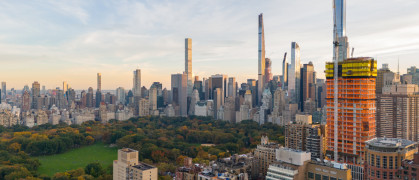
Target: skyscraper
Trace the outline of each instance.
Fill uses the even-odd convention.
[[[118,103],[125,105],[126,103],[126,96],[125,89],[122,87],[118,87],[116,90],[116,94],[117,104],[120,104]]]
[[[338,57],[337,57],[338,61],[343,61],[343,60],[348,58],[349,52],[348,54],[349,48],[348,39],[346,36],[346,0],[334,0],[333,8],[334,16],[334,29],[333,38],[334,42],[339,42],[339,46],[334,46],[333,53],[337,47],[338,50]],[[336,56],[335,53],[334,53],[334,57]]]
[[[273,77],[273,76],[271,72],[272,61],[269,58],[265,58],[265,72],[264,83],[267,83],[271,81]]]
[[[377,115],[376,119],[377,125],[377,137],[399,138],[414,141],[419,141],[419,90],[417,85],[413,84],[395,84],[391,85],[384,86],[382,93],[377,94]]]
[[[36,80],[32,85],[32,108],[35,109],[39,109],[40,107],[39,99],[40,97],[40,85]]]
[[[136,69],[133,73],[133,92],[134,96],[141,96],[141,71],[140,69]]]
[[[265,63],[266,65],[265,58],[265,49],[264,30],[263,20],[263,16],[262,12],[259,16],[258,33],[258,84],[257,95],[258,101],[257,103],[258,105],[262,98],[262,94],[265,82],[264,83],[265,67]]]
[[[299,95],[300,89],[300,70],[301,66],[300,61],[300,48],[298,44],[299,43],[293,42],[291,44],[291,63],[288,68],[288,92],[292,98],[291,98],[294,103],[298,103],[299,98],[300,94]]]
[[[192,68],[192,39],[190,38],[186,38],[185,41],[185,71],[187,75],[187,86],[188,96],[191,96],[192,94],[193,89]]]
[[[172,74],[171,79],[171,87],[172,91],[173,105],[179,107],[179,111],[175,112],[178,113],[175,115],[186,116],[187,116],[187,74],[185,73],[181,74]]]
[[[288,66],[287,57],[287,53],[285,53],[284,56],[282,67],[282,80],[281,78],[282,89],[286,90],[285,89],[287,88],[288,84]]]
[[[314,67],[312,62],[307,63],[309,64],[304,64],[302,68],[301,69],[301,84],[300,93],[301,91],[300,100],[300,104],[302,104],[301,109],[304,113],[305,112],[304,108],[304,104],[307,100],[311,99],[314,102],[316,98],[316,85],[315,87],[316,79],[316,74],[314,70]]]
[[[358,164],[364,161],[365,155],[364,149],[366,141],[373,139],[376,135],[376,124],[375,120],[376,112],[376,108],[375,84],[377,73],[377,61],[372,58],[366,57],[361,58],[350,58],[338,63],[337,79],[338,84],[337,89],[339,89],[338,94],[333,93],[336,88],[334,79],[335,73],[334,62],[326,63],[327,105],[327,111],[328,155],[333,154],[335,160],[351,164]],[[337,94],[337,104],[334,99]],[[336,107],[338,111],[334,111]],[[336,117],[335,112],[338,112]]]
[[[63,92],[66,93],[68,89],[68,85],[66,81],[63,81]]]
[[[6,94],[7,96],[6,90],[7,92],[6,86],[6,82],[2,82],[1,84],[2,88],[1,86],[2,91],[2,95],[3,99],[6,99]]]
[[[231,97],[235,98],[236,96],[237,91],[236,80],[234,77],[229,77],[228,80],[228,92],[227,96],[230,97]]]
[[[97,73],[97,91],[101,91],[101,73]]]

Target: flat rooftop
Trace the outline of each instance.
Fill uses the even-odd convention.
[[[405,148],[413,144],[415,144],[417,143],[409,140],[396,138],[388,138],[382,137],[384,138],[375,138],[365,142],[370,146],[380,147],[389,148]]]
[[[120,149],[120,151],[127,152],[139,152],[133,149],[127,148],[122,148],[124,149]]]
[[[143,170],[147,170],[155,168],[155,167],[144,163],[140,163],[134,166],[131,166],[137,169]]]

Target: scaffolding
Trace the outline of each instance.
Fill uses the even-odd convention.
[[[363,161],[364,153],[365,141],[375,138],[375,115],[376,110],[375,84],[377,73],[377,62],[372,58],[362,58],[352,58],[339,62],[338,69],[338,115],[337,126],[338,130],[337,137],[338,137],[337,150],[339,154],[339,161],[357,164]],[[334,62],[326,63],[326,68],[327,100],[327,123],[328,151],[334,151],[335,139],[334,98]]]

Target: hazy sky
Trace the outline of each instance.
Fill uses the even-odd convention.
[[[248,78],[257,78],[257,38],[258,14],[264,12],[266,54],[273,62],[272,71],[274,75],[281,75],[283,53],[290,52],[291,41],[297,41],[301,46],[301,63],[313,62],[320,77],[324,77],[324,62],[332,59],[332,35],[333,25],[332,0],[182,0],[111,1],[95,0],[48,1],[42,0],[12,0],[0,2],[0,81],[6,81],[8,88],[22,89],[25,84],[30,85],[35,80],[49,88],[62,87],[62,81],[67,81],[74,89],[85,89],[96,86],[96,72],[102,72],[102,89],[115,89],[120,86],[132,89],[132,71],[138,67],[142,70],[142,84],[149,87],[153,81],[161,81],[165,87],[170,87],[170,74],[184,72],[184,38],[189,37],[193,39],[193,74],[203,77],[221,73],[236,77],[241,82]],[[347,0],[347,33],[351,47],[355,47],[355,56],[371,56],[376,58],[380,68],[382,63],[389,63],[391,69],[397,70],[397,59],[400,58],[400,72],[405,72],[408,66],[419,65],[419,0]]]

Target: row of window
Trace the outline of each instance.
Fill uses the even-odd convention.
[[[307,179],[321,180],[343,180],[339,178],[340,179],[338,179],[335,177],[330,177],[325,175],[317,174],[316,174],[312,172],[308,172],[307,177],[309,178]]]
[[[376,171],[368,169],[368,175],[369,173],[371,177],[373,177],[385,179],[393,179],[393,172],[389,172],[387,175],[387,172],[382,172],[382,173],[378,170]]]
[[[383,156],[381,162],[381,157],[378,155],[375,156],[374,154],[368,154],[367,160],[369,161],[369,165],[374,167],[388,169],[386,168],[391,169],[395,168],[394,165],[395,163],[396,167],[398,163],[398,159],[397,156]],[[394,163],[393,165],[393,161],[394,159]],[[403,161],[403,156],[402,159]]]

